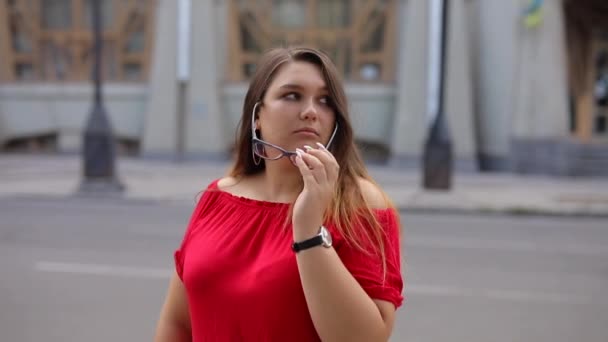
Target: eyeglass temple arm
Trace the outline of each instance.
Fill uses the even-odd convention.
[[[337,120],[335,126],[335,127],[333,132],[326,146],[326,148],[328,148],[330,147],[337,132],[338,126]]]
[[[256,102],[253,109],[252,114],[251,126],[252,132],[252,136],[257,138],[256,134],[255,133],[255,116],[256,110],[260,102]]]

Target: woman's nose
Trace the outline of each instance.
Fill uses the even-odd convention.
[[[313,99],[307,101],[303,110],[301,114],[302,118],[305,120],[310,120],[315,121],[318,117],[318,112],[315,104]]]

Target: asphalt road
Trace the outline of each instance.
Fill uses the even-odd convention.
[[[407,302],[399,311],[393,341],[496,341],[607,342],[608,338],[608,225],[607,219],[417,214],[404,213],[402,219],[405,225],[406,289]],[[0,198],[0,341],[91,341],[150,341],[172,267],[172,252],[180,240],[193,203],[168,203],[102,199]]]

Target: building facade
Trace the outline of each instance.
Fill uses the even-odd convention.
[[[176,0],[104,0],[104,101],[122,152],[144,157],[227,158],[232,150],[248,79],[260,54],[270,47],[303,44],[322,48],[332,57],[345,80],[351,116],[357,140],[367,160],[398,167],[419,167],[428,128],[429,20],[431,0],[195,0],[181,14]],[[597,0],[515,0],[450,0],[447,45],[446,113],[457,169],[508,171],[566,175],[608,175],[608,104],[608,6]],[[4,150],[25,149],[49,149],[60,153],[79,151],[83,128],[91,108],[92,89],[89,81],[92,39],[87,0],[0,0],[0,143]]]

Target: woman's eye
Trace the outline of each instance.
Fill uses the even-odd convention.
[[[323,104],[328,105],[330,104],[330,98],[327,96],[320,98],[320,102]]]
[[[298,99],[298,95],[295,93],[287,93],[289,94],[284,95],[284,99],[285,98],[289,100],[296,100]]]

